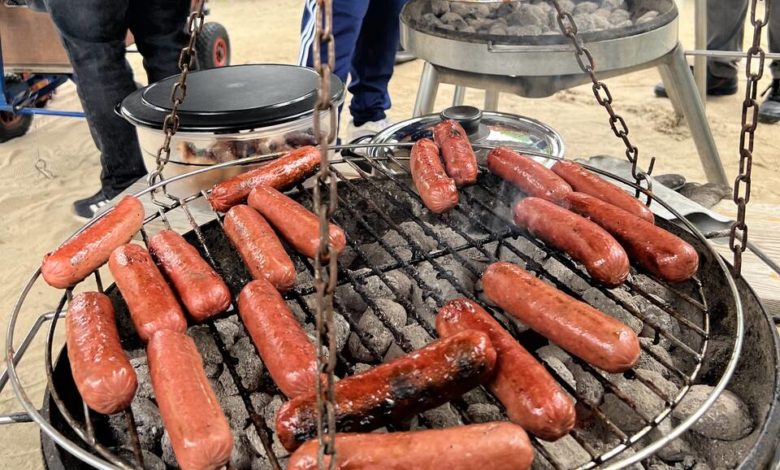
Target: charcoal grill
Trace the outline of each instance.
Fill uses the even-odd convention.
[[[736,368],[743,342],[744,319],[739,294],[726,265],[700,233],[683,219],[685,230],[660,220],[662,226],[694,244],[701,257],[700,275],[687,283],[671,286],[633,270],[624,286],[609,290],[596,285],[579,265],[513,226],[509,206],[522,194],[482,169],[477,185],[461,190],[461,204],[450,214],[439,217],[424,210],[411,182],[405,162],[407,149],[400,145],[372,159],[356,155],[334,160],[331,166],[339,185],[339,208],[334,221],[346,229],[350,253],[339,271],[340,289],[346,289],[371,308],[392,336],[392,349],[408,352],[420,346],[420,336],[411,337],[410,330],[426,333],[428,341],[436,336],[432,320],[437,308],[454,295],[480,300],[480,290],[474,284],[486,264],[499,259],[523,263],[528,269],[570,295],[586,300],[643,330],[642,361],[653,363],[673,389],[642,373],[606,374],[576,359],[570,359],[606,391],[622,412],[632,415],[633,426],[623,426],[615,412],[602,402],[590,403],[562,369],[543,355],[542,360],[566,391],[577,399],[579,426],[555,445],[533,438],[538,468],[619,468],[646,458],[684,432],[702,415],[724,389]],[[127,427],[126,442],[117,442],[106,432],[107,418],[86,410],[71,380],[64,350],[55,362],[54,334],[71,291],[66,292],[55,311],[42,314],[33,329],[17,345],[16,321],[25,308],[25,299],[39,289],[48,289],[35,272],[14,308],[7,334],[7,373],[0,385],[9,380],[27,415],[41,427],[47,457],[71,469],[85,462],[98,468],[133,468],[141,465],[143,453],[132,409],[110,419]],[[202,191],[146,217],[142,238],[171,223],[186,236],[225,279],[235,297],[250,277],[222,232],[220,214],[195,212],[194,205],[206,206]],[[273,429],[267,426],[238,374],[235,363],[218,332],[217,322],[237,316],[235,304],[223,317],[206,323],[251,424],[260,444],[253,455],[264,467],[275,468],[287,457],[274,443]],[[30,401],[16,366],[40,327],[50,320],[44,361],[48,382],[43,412]],[[693,384],[698,383],[703,370],[714,389],[706,401],[663,436],[651,434],[669,415]],[[285,296],[292,309],[301,313],[308,325],[314,321],[313,266],[309,260],[297,256],[298,284]],[[144,354],[127,317],[127,309],[113,285],[105,290],[114,300],[124,346],[132,358]],[[336,299],[336,308],[376,363],[383,360],[386,353],[379,351],[346,306],[345,293]],[[408,315],[407,325],[394,325],[377,304],[377,294],[370,285],[380,284],[384,296],[405,307]],[[520,328],[493,309],[492,313],[531,350],[541,350],[547,343],[543,338]],[[361,368],[346,347],[339,352],[337,374],[344,376]],[[462,423],[475,422],[468,397],[450,404]],[[266,160],[256,157],[206,168],[167,180],[171,182],[228,166]],[[310,207],[311,190],[299,185],[289,194]],[[268,377],[264,375],[257,389],[273,397],[280,394]],[[708,346],[713,333],[727,339],[714,358]],[[408,280],[416,297],[403,292],[397,281],[399,274]],[[499,403],[481,389],[482,403],[495,406],[503,416]],[[424,428],[435,424],[423,412],[413,425]],[[640,390],[656,405],[639,402],[628,390]],[[383,249],[384,259],[378,263],[367,247]],[[667,328],[661,319],[674,319],[675,329]],[[347,167],[359,174],[354,180],[346,177]],[[95,273],[98,288],[102,288],[100,270]],[[396,242],[387,241],[389,232],[396,232]],[[396,423],[391,429],[402,429],[410,423]],[[173,224],[177,220],[189,225],[184,229]],[[7,419],[26,419],[22,413]],[[151,188],[137,194],[145,197]]]
[[[486,89],[485,110],[496,110],[499,91],[527,97],[547,97],[559,91],[587,83],[591,80],[582,72],[574,55],[574,49],[565,36],[559,34],[510,36],[441,30],[423,22],[421,17],[432,10],[432,0],[410,0],[401,13],[401,39],[405,50],[426,61],[421,78],[414,110],[414,116],[432,113],[439,83],[456,84],[456,104],[462,104],[462,87]],[[580,33],[598,68],[599,78],[604,79],[657,66],[677,115],[685,117],[709,182],[729,185],[697,89],[678,40],[678,12],[673,0],[626,0],[630,12],[654,10],[660,14],[650,21],[627,27]]]

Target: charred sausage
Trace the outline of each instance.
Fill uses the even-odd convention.
[[[162,230],[149,240],[149,248],[151,253],[157,261],[165,274],[172,282],[182,302],[193,319],[199,322],[224,311],[229,307],[231,300],[230,292],[224,281],[200,255],[195,247],[188,243],[181,235],[171,230]]]
[[[562,200],[565,195],[571,192],[571,187],[563,179],[541,164],[529,157],[516,152],[506,147],[497,147],[490,151],[487,157],[487,165],[490,171],[515,186],[528,195],[541,198],[556,203]]]
[[[66,242],[55,251],[44,256],[41,271],[44,280],[54,288],[65,288],[75,285],[108,261],[109,257],[114,249],[130,241],[134,234],[141,228],[144,218],[144,209],[142,203],[136,198],[132,196],[126,196],[109,212],[92,225]]]
[[[527,197],[518,202],[514,208],[514,220],[516,224],[552,246],[567,253],[573,258],[583,264],[590,275],[599,282],[611,287],[621,284],[628,277],[630,266],[627,254],[618,242],[608,233],[598,225],[579,215],[545,200],[533,197]]]
[[[410,169],[413,181],[423,202],[428,209],[435,213],[443,213],[455,207],[458,202],[458,194],[455,181],[446,174],[439,155],[439,148],[429,139],[420,139],[413,146],[410,158]]]
[[[268,185],[278,189],[283,189],[303,180],[315,172],[320,163],[320,154],[317,148],[310,146],[306,146],[293,151],[260,167],[235,176],[215,185],[212,189],[209,200],[214,209],[221,212],[225,212],[233,206],[244,202],[253,188],[260,185]]]
[[[269,186],[257,186],[249,195],[248,204],[259,212],[281,234],[284,239],[300,253],[313,259],[318,255],[320,241],[319,234],[319,218],[313,213],[296,201]],[[329,238],[331,246],[336,253],[340,253],[346,247],[346,237],[344,231],[332,222],[329,226]]]
[[[483,275],[482,281],[484,292],[489,300],[520,321],[573,355],[608,372],[618,373],[630,369],[638,360],[640,353],[639,341],[635,333],[628,326],[582,302],[572,298],[535,277],[517,265],[505,262],[497,262],[489,266]]]
[[[133,399],[137,386],[137,376],[122,347],[116,325],[114,309],[110,299],[106,295],[96,292],[84,292],[74,296],[69,306],[66,319],[67,325],[67,352],[74,381],[81,396],[91,409],[104,414],[112,414],[128,407]]]
[[[237,205],[230,209],[224,219],[224,230],[228,237],[239,253],[254,279],[266,278],[277,289],[283,292],[289,289],[294,285],[296,277],[295,266],[268,222],[255,210],[246,205]]]
[[[659,227],[618,207],[586,194],[575,192],[566,197],[565,205],[571,210],[589,219],[598,224],[614,236],[623,246],[631,259],[648,271],[664,280],[672,282],[681,282],[689,279],[697,272],[699,265],[699,256],[693,247],[678,237]]]
[[[488,383],[488,388],[499,399],[506,409],[509,418],[529,432],[545,440],[554,441],[569,432],[575,424],[575,411],[574,404],[544,367],[487,312],[476,303],[466,299],[455,299],[445,304],[439,311],[436,318],[436,330],[444,338],[465,330],[477,330],[488,334],[497,354],[497,360],[493,376]]]
[[[433,131],[434,141],[440,149],[445,165],[447,174],[454,180],[457,186],[474,184],[477,179],[478,169],[476,157],[467,134],[459,123],[453,120],[446,120],[434,126]]]
[[[378,428],[390,421],[402,418],[438,406],[488,380],[496,362],[496,353],[487,335],[477,331],[466,331],[432,343],[423,348],[359,374],[343,379],[335,384],[335,408],[337,429],[341,431],[365,431]],[[276,429],[278,437],[285,448],[290,452],[317,434],[315,393],[309,393],[290,400],[281,407],[276,418]]]
[[[148,344],[147,353],[152,385],[164,426],[168,432],[176,459],[181,468],[187,470],[206,470],[216,469],[227,463],[231,455],[233,440],[230,427],[206,376],[201,358],[193,340],[185,334],[165,330],[156,333]]]
[[[269,282],[262,278],[251,282],[242,289],[238,302],[239,314],[248,332],[273,380],[282,392],[289,398],[315,391],[317,374],[316,353],[315,348],[279,293]]]
[[[425,469],[469,470],[478,469],[503,470],[524,470],[530,468],[534,453],[527,435],[521,427],[507,422],[491,422],[451,428],[406,432],[358,434],[354,433],[336,434],[336,468],[342,470],[364,470],[375,469],[392,470]],[[311,440],[299,448],[292,456],[288,464],[287,470],[316,470],[318,446],[317,440]]]
[[[617,186],[594,174],[575,162],[562,160],[555,163],[551,169],[568,183],[574,191],[584,193],[621,208],[649,222],[654,224],[654,216],[651,210],[639,200],[631,196]]]
[[[108,262],[109,268],[122,295],[128,307],[132,321],[139,336],[144,342],[148,342],[154,333],[161,330],[170,330],[183,333],[186,329],[187,324],[181,308],[173,292],[166,282],[146,249],[137,244],[129,243],[114,250]]]

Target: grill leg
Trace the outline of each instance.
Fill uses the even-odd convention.
[[[499,95],[499,91],[492,89],[487,89],[485,92],[484,111],[497,111],[498,107]]]
[[[429,114],[433,111],[435,99],[438,91],[439,82],[438,73],[433,65],[426,61],[424,66],[416,99],[413,112],[414,117],[425,114]]]
[[[463,105],[465,98],[466,86],[456,85],[453,98],[453,106],[458,106]]]
[[[699,154],[700,159],[708,181],[724,185],[729,185],[706,115],[699,93],[680,44],[666,56],[660,66],[662,70],[661,74],[669,96],[674,102],[675,111],[681,110],[686,120]]]

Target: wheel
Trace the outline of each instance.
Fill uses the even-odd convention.
[[[28,131],[32,123],[33,115],[25,114],[18,114],[10,112],[0,111],[0,142],[4,142],[23,135]],[[5,79],[6,86],[21,82],[21,77],[14,75],[7,75]]]
[[[199,68],[202,70],[227,66],[230,62],[230,41],[226,29],[220,23],[209,22],[204,24],[202,31],[197,40],[197,55]]]

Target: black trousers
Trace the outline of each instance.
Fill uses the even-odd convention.
[[[150,83],[178,73],[177,60],[186,39],[184,29],[190,6],[188,0],[46,0],[47,7],[59,32],[75,73],[74,77],[92,137],[101,155],[101,183],[103,191],[108,198],[114,197],[146,173],[134,127],[114,113],[115,106],[136,88],[131,69],[125,57],[125,37],[128,30],[132,32],[138,49],[144,58],[143,63]]]

